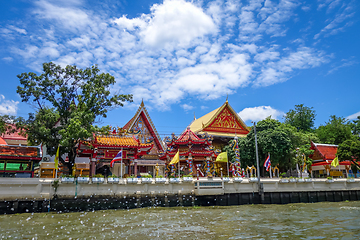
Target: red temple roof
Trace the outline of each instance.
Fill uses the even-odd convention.
[[[0,145],[7,145],[6,141],[1,137],[0,138]]]
[[[318,160],[319,157],[323,159],[324,160],[333,160],[336,156],[337,151],[338,147],[337,145],[323,144],[315,143],[311,142],[311,147],[310,149],[314,150],[314,153],[309,156],[311,158],[314,160]]]

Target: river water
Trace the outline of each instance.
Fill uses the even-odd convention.
[[[360,201],[355,202],[337,202],[305,203],[281,205],[247,205],[220,207],[219,206],[209,207],[144,208],[125,210],[109,210],[90,212],[56,213],[29,213],[0,216],[0,239],[135,239],[139,240],[146,239],[360,239]]]

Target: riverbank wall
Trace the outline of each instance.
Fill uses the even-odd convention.
[[[305,202],[305,203],[329,201],[353,201],[360,200],[360,179],[336,179],[332,180],[322,179],[261,179],[259,185],[257,179],[215,178],[183,179],[164,179],[156,181],[160,179],[121,179],[112,183],[102,179],[97,182],[82,182],[76,181],[68,183],[62,182],[57,179],[43,179],[33,178],[27,179],[1,178],[0,183],[0,214],[5,214],[29,212],[40,212],[55,211],[59,212],[99,210],[104,209],[126,209],[142,207],[207,206],[224,206],[248,204],[281,204]]]

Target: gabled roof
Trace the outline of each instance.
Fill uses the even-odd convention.
[[[309,156],[311,158],[314,160],[318,160],[320,156],[323,160],[333,160],[336,156],[337,151],[338,147],[337,145],[326,144],[322,144],[316,143],[311,142],[311,147],[310,149],[314,150],[314,153]]]
[[[145,123],[146,126],[154,140],[155,143],[159,151],[165,151],[165,148],[157,131],[146,109],[143,100],[133,118],[129,119],[131,120],[125,124],[123,128],[127,130],[131,130],[133,127],[135,123],[140,116],[144,119]]]
[[[1,137],[6,141],[7,140],[12,140],[23,141],[27,141],[27,138],[23,136],[20,134],[21,130],[17,128],[16,128],[15,124],[7,124],[14,130],[16,130],[13,132],[3,133]]]
[[[207,133],[210,135],[216,136],[231,137],[235,137],[235,134],[240,137],[245,136],[250,132],[250,130],[243,121],[240,117],[233,109],[229,104],[227,100],[221,107],[214,110],[198,119],[194,120],[189,126],[191,130],[197,134],[202,134]]]
[[[6,141],[2,138],[0,136],[0,145],[7,145]]]

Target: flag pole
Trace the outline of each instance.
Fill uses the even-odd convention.
[[[123,162],[123,148],[121,148],[122,153],[121,158],[121,162],[120,175],[122,179],[123,176],[122,172]]]

